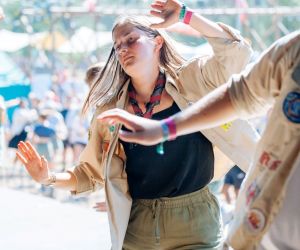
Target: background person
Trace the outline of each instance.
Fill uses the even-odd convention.
[[[223,188],[222,186],[222,193],[223,193],[228,204],[232,204],[236,199],[236,198],[238,195],[242,182],[243,181],[245,176],[245,172],[240,169],[236,164],[235,166],[233,166],[225,176]],[[232,197],[232,193],[230,193],[231,189],[232,187],[234,191],[234,197]]]

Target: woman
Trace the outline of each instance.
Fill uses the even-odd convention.
[[[222,228],[219,208],[215,198],[208,190],[206,186],[214,176],[214,156],[212,144],[206,137],[221,145],[216,138],[221,138],[217,133],[209,132],[205,137],[200,132],[165,143],[162,147],[147,147],[118,140],[119,126],[109,126],[105,123],[99,123],[94,118],[90,128],[89,141],[80,158],[81,163],[68,173],[54,174],[48,172],[46,161],[37,154],[29,142],[19,144],[18,155],[34,179],[41,183],[71,190],[74,195],[91,191],[101,186],[105,188],[113,249],[219,249],[222,244]],[[169,0],[165,2],[155,1],[152,6],[151,14],[162,18],[164,22],[151,26],[147,18],[131,17],[121,18],[114,27],[112,33],[114,44],[108,60],[101,73],[98,80],[92,87],[84,107],[84,111],[92,104],[98,104],[95,117],[106,110],[117,107],[136,115],[159,120],[167,117],[185,108],[227,80],[231,74],[238,72],[247,64],[252,49],[235,30],[225,25],[212,22],[188,9],[178,1]],[[171,45],[170,39],[161,31],[154,29],[175,24],[179,19],[203,34],[211,44],[215,54],[202,57],[186,63]],[[238,133],[237,129],[225,131],[227,136]],[[229,145],[223,144],[224,150]]]

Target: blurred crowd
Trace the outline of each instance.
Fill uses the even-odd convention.
[[[42,95],[34,92],[30,92],[27,98],[19,98],[7,101],[0,95],[1,115],[1,135],[2,140],[1,144],[2,160],[5,151],[12,152],[7,155],[15,155],[14,151],[21,140],[29,140],[33,142],[40,154],[45,156],[49,163],[51,168],[59,168],[56,170],[64,170],[65,168],[77,163],[80,153],[86,144],[88,139],[88,128],[91,117],[90,113],[86,114],[81,114],[81,108],[89,89],[89,85],[92,82],[90,74],[86,76],[86,82],[71,78],[65,77],[56,77],[55,82],[49,90]],[[15,107],[11,119],[8,119],[7,114],[5,110],[12,107]]]

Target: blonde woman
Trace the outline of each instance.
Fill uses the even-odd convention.
[[[232,125],[234,129],[221,128],[203,133],[197,132],[157,146],[147,147],[118,140],[119,126],[110,126],[106,123],[100,123],[93,119],[90,129],[90,139],[80,158],[80,164],[66,173],[54,174],[48,171],[47,162],[37,154],[29,142],[19,144],[18,155],[33,178],[40,183],[70,190],[74,195],[93,191],[100,187],[105,187],[106,198],[111,232],[112,249],[219,249],[222,245],[222,227],[219,207],[215,197],[209,192],[207,185],[214,176],[214,155],[213,144],[230,154],[234,150],[239,165],[244,166],[250,159],[245,152],[252,151],[254,133],[247,124]],[[97,80],[93,85],[84,106],[85,111],[92,105],[97,105],[95,118],[104,111],[116,107],[123,109],[135,115],[158,120],[163,119],[182,110],[227,80],[231,74],[241,71],[248,62],[251,52],[249,44],[232,28],[223,24],[217,24],[197,14],[178,1],[155,1],[152,5],[152,15],[162,18],[162,23],[153,25],[144,17],[123,17],[117,21],[112,31],[112,35],[114,44],[109,57]],[[201,33],[213,47],[214,54],[203,56],[187,63],[183,59],[172,45],[172,41],[160,28],[169,26],[181,20]],[[222,136],[236,138],[243,133],[243,140],[237,145],[235,140],[225,144]],[[247,150],[240,144],[247,143]]]

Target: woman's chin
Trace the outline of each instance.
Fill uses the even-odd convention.
[[[127,73],[125,74],[132,75],[137,72],[139,71],[137,70],[139,70],[133,62],[132,63],[128,63],[123,66],[123,70]]]

